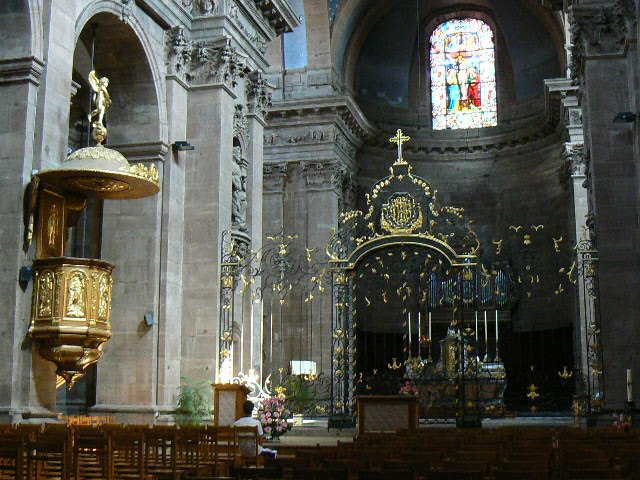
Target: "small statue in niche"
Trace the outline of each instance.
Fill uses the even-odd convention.
[[[232,178],[232,226],[236,229],[245,232],[247,231],[246,218],[247,201],[246,184],[247,175],[246,162],[242,157],[240,146],[233,146]]]
[[[215,2],[212,0],[201,0],[201,14],[204,15],[210,15],[212,14],[215,7]]]
[[[74,273],[69,280],[67,296],[67,316],[79,318],[85,316],[85,302],[84,298],[85,294],[85,281],[84,276],[80,273]]]

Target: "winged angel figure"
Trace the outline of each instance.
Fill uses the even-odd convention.
[[[92,123],[92,127],[96,128],[100,127],[104,128],[103,121],[106,109],[111,105],[111,99],[107,90],[109,82],[107,77],[98,78],[94,69],[89,74],[88,79],[93,91],[93,103],[95,107],[91,112],[89,116],[90,121],[97,117],[97,120]]]

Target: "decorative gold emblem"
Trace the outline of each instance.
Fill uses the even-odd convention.
[[[85,316],[85,275],[80,272],[75,272],[69,279],[67,291],[67,300],[66,311],[68,317],[73,317],[80,318]]]
[[[50,317],[53,313],[53,305],[54,283],[53,272],[47,271],[41,275],[38,281],[37,296],[38,294],[38,306],[37,311],[38,317]]]
[[[412,195],[408,193],[394,193],[389,199],[387,203],[383,205],[381,215],[381,228],[392,234],[409,234],[421,228],[423,224],[422,210]]]

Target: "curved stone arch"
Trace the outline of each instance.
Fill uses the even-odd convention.
[[[31,56],[40,59],[44,58],[43,44],[44,36],[42,17],[42,0],[27,0],[29,11],[30,22],[31,50]]]
[[[153,80],[156,99],[156,104],[158,115],[158,140],[168,144],[168,124],[165,93],[165,67],[158,62],[158,58],[163,58],[164,44],[159,45],[160,51],[154,50],[153,41],[149,36],[139,17],[141,11],[135,7],[126,15],[126,23],[131,29],[143,49],[147,63]],[[92,18],[101,13],[109,13],[121,19],[123,6],[121,2],[114,0],[99,0],[88,5],[81,11],[76,20],[74,45],[79,41],[81,33]]]
[[[5,59],[14,59],[30,57],[42,58],[42,35],[41,6],[39,0],[20,0],[11,2],[6,1],[0,4],[0,40],[4,43],[0,58]]]
[[[387,14],[390,9],[394,7],[393,3],[385,0],[345,0],[341,6],[332,26],[331,43],[331,56],[335,68],[347,89],[353,89],[357,62],[361,50],[368,37],[370,29]],[[522,0],[523,4],[531,9],[537,20],[545,26],[558,53],[561,69],[567,64],[564,57],[564,29],[561,16],[553,12],[544,11],[535,0]],[[450,11],[459,10],[470,11],[477,10],[483,12],[491,11],[491,2],[483,0],[473,0],[464,4],[452,5],[444,5],[433,10]],[[420,19],[422,29],[426,23],[433,15]],[[500,31],[496,26],[496,21],[489,24],[496,33]]]

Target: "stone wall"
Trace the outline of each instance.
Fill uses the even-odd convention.
[[[56,415],[54,367],[36,355],[27,336],[31,298],[30,284],[17,285],[19,267],[30,265],[34,247],[23,254],[25,208],[22,202],[32,169],[55,168],[66,158],[68,145],[81,146],[89,96],[87,75],[92,66],[91,53],[95,41],[95,67],[100,75],[109,77],[112,106],[107,113],[108,145],[122,152],[129,160],[155,164],[160,171],[161,193],[151,198],[95,205],[79,226],[93,230],[73,234],[75,252],[94,252],[116,265],[112,315],[113,335],[97,368],[97,396],[92,412],[114,415],[121,421],[147,422],[170,420],[162,416],[174,408],[181,375],[196,380],[215,380],[217,367],[220,242],[222,231],[231,227],[231,150],[239,107],[245,116],[243,144],[251,172],[248,187],[249,237],[258,249],[261,241],[262,189],[262,129],[271,94],[261,75],[266,67],[265,44],[298,23],[287,1],[276,0],[268,10],[255,1],[185,2],[151,1],[141,5],[113,0],[77,0],[40,6],[39,2],[15,0],[0,5],[3,45],[0,51],[0,88],[5,94],[0,101],[6,125],[1,130],[5,157],[0,190],[4,227],[0,242],[4,253],[0,291],[6,299],[0,320],[5,343],[2,376],[9,380],[0,390],[0,412],[16,421]],[[182,152],[170,145],[187,140],[196,150]],[[260,329],[260,311],[246,321]],[[84,245],[102,236],[101,245]],[[256,352],[258,372],[262,357]]]

